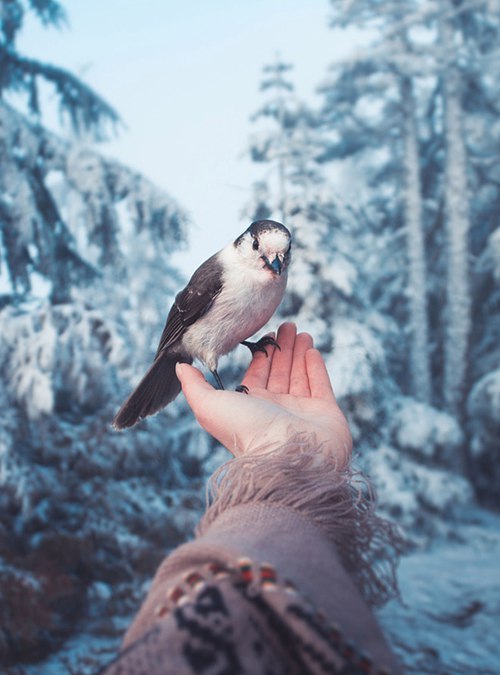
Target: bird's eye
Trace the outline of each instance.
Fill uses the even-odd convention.
[[[259,243],[257,239],[255,238],[254,238],[252,247],[253,247],[254,250],[258,250],[259,246]]]

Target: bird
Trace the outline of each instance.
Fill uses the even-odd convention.
[[[270,319],[283,299],[291,256],[291,233],[282,223],[267,219],[255,221],[237,238],[205,261],[193,274],[185,288],[178,293],[168,314],[153,363],[137,386],[120,408],[112,422],[113,427],[118,430],[134,426],[138,421],[156,413],[175,399],[182,388],[175,372],[176,363],[192,363],[196,358],[209,369],[220,389],[225,388],[217,371],[219,357],[230,352],[239,344],[246,345],[252,352],[263,351],[268,344],[278,346],[272,337],[266,336],[253,343],[247,339],[260,330]],[[242,385],[237,390],[247,393],[246,387]]]

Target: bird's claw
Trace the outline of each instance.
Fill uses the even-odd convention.
[[[265,348],[268,346],[273,346],[282,351],[277,341],[271,336],[265,336],[256,341],[257,342],[242,341],[241,344],[249,348],[253,356],[257,352],[263,352],[268,358],[268,354]]]
[[[246,394],[249,394],[249,390],[247,386],[241,384],[236,387],[235,391],[238,392]]]

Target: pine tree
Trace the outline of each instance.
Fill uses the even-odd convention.
[[[26,57],[18,53],[16,46],[16,40],[24,21],[26,11],[32,11],[45,27],[61,28],[66,22],[66,15],[61,3],[56,0],[28,0],[28,6],[20,0],[2,0],[0,7],[0,94],[3,98],[6,92],[13,91],[20,93],[26,97],[29,110],[36,117],[40,116],[39,93],[40,80],[51,84],[58,98],[62,115],[68,116],[72,126],[77,133],[88,132],[101,139],[108,124],[115,125],[119,120],[118,114],[104,99],[71,73],[59,67]]]
[[[462,415],[466,384],[471,328],[471,300],[469,254],[469,201],[467,171],[467,158],[464,138],[462,81],[455,47],[456,9],[453,2],[441,0],[439,4],[438,25],[438,35],[442,51],[441,62],[441,87],[443,100],[445,129],[445,170],[444,195],[446,218],[447,247],[446,322],[444,353],[443,398],[447,410],[458,417]]]
[[[320,113],[306,108],[290,96],[287,103],[286,166],[286,191],[288,208],[285,223],[291,227],[293,238],[293,256],[286,298],[280,310],[282,317],[296,321],[299,329],[309,331],[324,354],[340,405],[348,417],[358,453],[364,457],[363,466],[373,475],[380,490],[380,505],[407,527],[428,534],[434,522],[421,514],[432,512],[446,513],[454,502],[460,503],[471,495],[467,483],[447,470],[420,465],[420,442],[429,454],[435,454],[443,440],[454,449],[463,438],[454,421],[446,415],[403,396],[391,376],[388,345],[401,343],[401,334],[385,311],[384,302],[373,294],[373,279],[388,267],[397,280],[401,263],[400,256],[390,254],[395,232],[387,226],[381,229],[366,209],[346,205],[336,192],[321,160],[329,151],[345,152],[356,143],[360,151],[364,142],[380,143],[369,134],[359,131],[349,94],[355,87],[352,74],[345,73],[345,88],[330,90],[331,95],[338,94],[337,105],[330,107],[353,133],[339,133],[336,141],[323,132]],[[279,213],[281,193],[274,156],[260,153],[258,159],[265,160],[266,178],[260,182],[255,199],[247,208],[249,215]],[[273,148],[273,133],[280,139],[284,135],[276,118],[273,125],[258,136],[262,148]],[[369,79],[374,92],[388,82],[385,74],[383,80]],[[382,285],[390,303],[395,292],[388,282]],[[373,164],[372,180],[388,168]],[[358,75],[371,73],[369,64],[360,63]],[[438,502],[432,487],[437,482],[443,485]],[[395,127],[393,117],[382,116],[389,129]],[[414,498],[408,499],[408,483],[413,485]],[[415,419],[419,420],[419,435],[415,435]],[[400,112],[397,105],[393,111],[399,121]],[[397,101],[398,91],[394,83],[393,95]]]
[[[175,544],[192,529],[199,505],[195,493],[205,450],[202,442],[190,452],[191,424],[185,422],[181,403],[134,434],[115,434],[109,426],[114,412],[153,354],[167,306],[179,284],[179,274],[171,262],[171,253],[185,242],[187,217],[174,199],[133,170],[99,154],[88,138],[100,139],[119,118],[110,106],[76,77],[60,68],[21,56],[16,50],[16,39],[27,10],[33,11],[46,26],[61,26],[65,15],[57,0],[0,0],[0,327],[0,399],[3,413],[0,419],[0,597],[0,625],[9,627],[9,640],[0,640],[0,668],[20,667],[20,661],[39,661],[52,654],[53,661],[39,665],[45,671],[94,672],[117,651],[123,630],[115,619],[133,615],[139,600],[141,579],[149,577],[165,549]],[[73,137],[70,142],[44,129],[37,98],[40,81],[52,84]],[[83,658],[53,654],[80,631],[86,633],[87,645],[97,639],[101,646]],[[102,630],[93,624],[96,616],[107,616],[114,626],[103,652]]]
[[[253,199],[244,209],[250,218],[263,217],[274,217],[281,220],[293,231],[293,247],[295,251],[296,266],[301,265],[300,271],[290,276],[286,298],[280,310],[282,316],[300,316],[301,326],[313,329],[318,340],[326,346],[331,341],[328,324],[331,320],[331,309],[338,291],[334,287],[333,279],[327,276],[332,254],[331,245],[326,246],[332,222],[338,222],[329,195],[325,193],[325,183],[315,158],[320,150],[316,136],[310,127],[314,124],[312,111],[296,97],[293,85],[289,80],[284,80],[283,73],[291,71],[291,66],[278,61],[274,65],[264,67],[265,77],[261,90],[269,97],[262,107],[251,119],[258,124],[265,119],[268,123],[263,130],[251,137],[250,154],[253,160],[265,165],[265,179],[256,184]]]
[[[31,290],[31,276],[35,273],[41,274],[51,284],[51,296],[54,303],[68,300],[70,286],[77,281],[86,282],[95,273],[76,249],[72,234],[61,217],[46,182],[46,174],[54,164],[61,164],[62,144],[40,127],[39,85],[44,80],[52,85],[58,98],[62,115],[68,117],[75,132],[85,131],[101,138],[107,126],[118,123],[118,115],[101,97],[72,74],[60,68],[20,55],[16,49],[16,39],[24,21],[26,11],[32,11],[45,26],[60,27],[65,21],[65,12],[57,0],[37,0],[29,3],[28,8],[18,0],[1,0],[0,10],[0,230],[4,261],[9,274],[14,295],[21,296]],[[31,126],[7,103],[9,94],[13,92],[24,97],[29,112],[34,121]],[[113,247],[112,224],[108,223],[106,228],[110,234],[106,249]]]
[[[381,37],[369,49],[357,54],[352,61],[336,65],[338,76],[328,85],[323,87],[326,99],[325,116],[330,126],[341,125],[337,130],[339,137],[327,150],[324,159],[362,155],[366,161],[366,151],[371,148],[384,149],[387,155],[380,168],[380,158],[375,155],[375,165],[370,180],[373,185],[388,181],[391,185],[391,196],[396,202],[395,209],[401,211],[407,268],[405,297],[407,305],[404,320],[408,320],[410,348],[408,352],[410,379],[409,391],[418,400],[430,404],[432,399],[427,294],[427,267],[424,247],[423,198],[420,173],[417,109],[413,80],[422,64],[420,56],[412,50],[408,37],[409,18],[416,9],[415,1],[374,3],[363,0],[356,0],[340,7],[335,2],[331,27],[343,27],[353,22],[366,29],[377,28]],[[383,111],[356,114],[356,106]],[[347,131],[349,140],[345,141],[346,105],[353,107],[348,116]],[[340,112],[337,106],[339,100],[344,104]]]
[[[404,194],[403,209],[407,239],[409,323],[412,327],[410,361],[412,365],[413,395],[425,401],[426,367],[418,373],[419,354],[426,339],[432,346],[433,402],[449,411],[460,425],[463,434],[473,427],[475,450],[466,449],[465,461],[458,461],[462,468],[475,466],[473,480],[485,495],[487,480],[495,482],[490,471],[487,479],[474,456],[481,455],[483,466],[494,464],[490,430],[480,438],[472,410],[483,418],[493,419],[495,407],[489,370],[495,361],[497,293],[491,266],[491,243],[496,226],[494,214],[498,212],[497,150],[498,146],[498,73],[497,46],[500,29],[499,3],[437,2],[355,2],[332,3],[334,25],[360,25],[377,29],[378,39],[351,60],[337,64],[335,81],[326,90],[328,104],[324,112],[331,138],[323,158],[360,157],[357,165],[370,188],[368,202],[382,228],[388,223],[397,237],[399,216],[395,194]],[[408,320],[400,310],[399,287],[392,282],[402,273],[391,257],[397,246],[392,242],[391,254],[384,250],[384,272],[371,278],[378,309],[397,317],[402,328]],[[395,153],[394,128],[401,129],[401,154]],[[390,190],[387,185],[398,185],[398,176],[405,175],[405,190]],[[457,453],[447,452],[449,465],[457,466]],[[469,423],[464,418],[464,403],[469,392]],[[423,314],[431,319],[426,330],[419,318]],[[429,308],[425,310],[424,282],[426,278]],[[367,118],[363,117],[363,102],[369,102]],[[403,114],[394,117],[394,100]],[[402,332],[399,343],[406,347],[406,336]],[[482,377],[482,387],[469,388]],[[386,342],[394,355],[399,347]],[[399,382],[405,381],[395,370]],[[395,89],[392,78],[400,84]]]
[[[289,145],[289,140],[294,122],[294,113],[288,108],[293,99],[293,84],[284,77],[292,68],[291,64],[284,63],[277,57],[275,63],[264,67],[265,78],[261,81],[260,90],[271,92],[272,96],[260,110],[253,115],[252,120],[256,121],[260,118],[267,118],[275,122],[274,131],[279,130],[279,132],[261,137],[253,137],[251,148],[252,161],[272,163],[276,178],[279,197],[278,206],[278,218],[284,221],[288,210],[287,195],[287,176],[290,158]]]
[[[410,353],[410,365],[412,385],[412,393],[417,400],[428,404],[432,403],[432,395],[429,342],[429,327],[427,297],[427,271],[423,217],[422,192],[420,178],[419,145],[415,114],[416,102],[411,79],[407,76],[400,76],[400,82],[403,120],[405,187],[406,252],[408,263],[408,296],[411,340]]]
[[[469,296],[469,305],[456,303],[458,328],[466,326],[467,308],[469,312],[468,335],[462,330],[458,343],[448,348],[457,350],[467,341],[467,362],[461,365],[465,387],[453,390],[458,394],[449,404],[459,405],[462,413],[465,393],[466,428],[469,433],[467,462],[478,496],[487,504],[496,507],[500,485],[498,436],[500,432],[498,402],[500,347],[500,282],[498,248],[498,214],[500,206],[499,171],[500,130],[498,122],[500,115],[499,97],[500,67],[498,60],[498,43],[500,39],[500,4],[495,2],[449,7],[443,18],[449,24],[440,27],[450,32],[447,38],[452,40],[449,54],[442,54],[443,61],[448,59],[454,63],[456,79],[449,82],[448,87],[457,89],[447,95],[458,94],[460,109],[455,111],[455,133],[461,127],[463,135],[448,139],[450,144],[455,141],[457,157],[466,160],[466,171],[460,176],[467,184],[468,203],[464,212],[469,218],[465,223],[463,213],[455,215],[458,232],[448,235],[448,246],[458,251],[466,245],[467,259],[457,256],[457,273],[460,265],[465,265],[469,273],[469,279],[459,279],[458,296],[464,298],[464,286]],[[450,165],[449,195],[453,198],[453,188],[459,189],[454,167]]]

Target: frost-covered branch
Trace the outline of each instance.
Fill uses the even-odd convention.
[[[180,246],[185,236],[187,217],[172,198],[141,175],[115,161],[104,158],[92,149],[83,145],[69,143],[29,122],[15,110],[0,102],[0,245],[15,295],[31,291],[33,275],[40,274],[50,283],[53,300],[59,302],[67,299],[74,284],[87,283],[104,265],[115,264],[117,273],[123,262],[123,244],[131,234],[147,232],[158,250],[169,252]],[[127,218],[118,212],[121,204],[125,207]]]
[[[108,122],[114,127],[119,121],[119,117],[116,111],[100,96],[73,74],[61,68],[32,59],[20,56],[16,53],[0,44],[0,95],[7,90],[22,91],[28,95],[30,108],[33,113],[40,114],[38,91],[38,79],[40,78],[50,83],[54,88],[59,99],[61,112],[68,115],[73,129],[78,133],[87,132],[93,132],[98,138],[102,137],[103,126]]]

